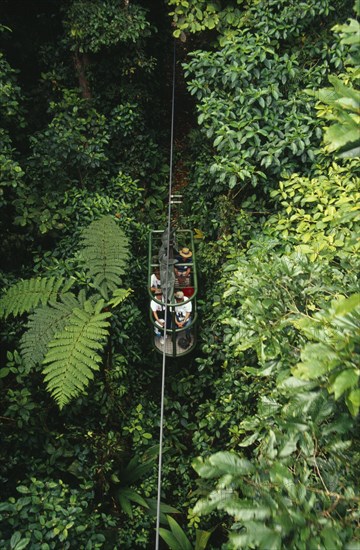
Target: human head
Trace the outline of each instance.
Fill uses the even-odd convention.
[[[184,299],[184,293],[181,291],[177,291],[174,295],[175,299],[181,301]]]
[[[162,296],[162,292],[161,288],[157,288],[155,291],[155,296],[160,297],[158,296]]]
[[[192,257],[192,253],[190,249],[186,247],[183,247],[179,252],[180,255],[184,258],[188,258]]]

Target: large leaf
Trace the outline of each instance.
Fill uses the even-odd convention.
[[[194,468],[201,477],[208,478],[212,478],[224,474],[228,474],[237,476],[250,474],[254,469],[253,465],[248,460],[240,458],[234,453],[228,452],[223,452],[219,452],[214,454],[205,461],[199,458],[194,460],[193,465]]]
[[[128,258],[128,239],[111,216],[103,216],[102,218],[93,222],[84,231],[82,235],[82,240],[83,248],[81,252],[85,267],[92,278],[95,286],[101,293],[105,299],[108,299],[109,290],[114,291],[121,285],[121,277],[124,273]],[[119,298],[123,299],[123,294]],[[118,297],[114,296],[113,300]]]
[[[7,289],[0,299],[0,316],[6,317],[11,314],[15,316],[20,315],[26,312],[30,312],[40,305],[45,305],[51,300],[56,301],[60,292],[61,286],[64,293],[69,289],[73,281],[71,281],[65,285],[65,279],[52,277],[48,278],[37,277],[27,280],[22,280]]]
[[[131,502],[135,503],[148,509],[148,505],[145,499],[134,490],[129,488],[120,488],[118,492],[118,499],[121,507],[126,514],[131,518],[133,517],[132,507]]]
[[[162,528],[159,529],[159,534],[165,541],[169,546],[171,550],[193,550],[190,542],[185,533],[178,523],[170,516],[166,516],[171,530],[171,532]]]
[[[359,371],[354,369],[347,369],[342,371],[339,375],[337,375],[335,379],[329,387],[329,391],[333,392],[336,400],[348,389],[357,385],[359,380]]]
[[[205,550],[206,548],[211,535],[214,529],[210,531],[205,531],[197,528],[196,533],[196,537],[195,550]]]
[[[177,509],[165,503],[161,502],[160,505],[160,523],[164,524],[168,523],[166,515],[170,514],[181,514],[180,510]],[[147,498],[146,501],[148,505],[148,509],[147,511],[152,517],[156,517],[157,513],[157,499],[153,498]]]
[[[171,531],[168,530],[163,528],[159,528],[159,534],[161,537],[166,543],[170,549],[171,550],[183,550],[183,548],[177,540],[176,538]]]
[[[26,364],[31,367],[41,364],[48,349],[48,345],[55,333],[62,330],[66,324],[72,312],[75,308],[81,306],[79,301],[72,293],[68,293],[60,297],[62,302],[55,302],[43,307],[37,309],[29,318],[27,326],[27,330],[21,338],[20,344],[22,356]]]
[[[43,370],[48,390],[55,399],[61,409],[73,398],[79,395],[87,386],[94,375],[94,371],[98,370],[105,339],[108,334],[109,322],[107,320],[111,313],[101,311],[104,305],[102,300],[94,307],[90,301],[84,303],[84,309],[75,308],[68,320],[63,330],[56,333],[53,340],[49,344],[47,353],[43,362],[45,366]]]

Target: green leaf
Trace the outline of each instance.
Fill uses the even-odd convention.
[[[229,180],[229,188],[232,189],[234,188],[237,182],[237,180],[236,175],[232,175]]]
[[[248,501],[243,500],[239,499],[235,500],[230,498],[229,500],[225,500],[221,507],[229,514],[234,516],[237,521],[246,522],[252,520],[259,520],[263,521],[271,516],[271,509],[266,506],[258,506],[254,505]]]
[[[48,346],[48,351],[43,362],[43,371],[47,388],[58,404],[61,409],[72,399],[82,393],[93,378],[95,371],[99,370],[99,364],[101,360],[100,354],[104,347],[105,340],[108,335],[109,322],[107,318],[112,315],[108,312],[101,312],[105,303],[101,299],[94,307],[90,300],[84,303],[84,309],[74,308],[63,330],[56,333],[53,339]]]
[[[65,282],[63,278],[58,278],[54,277],[48,278],[42,278],[38,277],[27,280],[22,280],[9,288],[5,291],[0,300],[0,316],[7,318],[11,314],[15,316],[28,312],[34,309],[40,304],[44,305],[51,300],[56,301],[58,297],[60,289]]]
[[[180,526],[176,521],[175,519],[170,516],[166,516],[171,530],[179,546],[182,550],[192,550],[192,547],[189,540],[183,530]]]
[[[223,135],[218,135],[214,141],[213,144],[214,147],[217,147],[222,141],[224,137]]]
[[[344,315],[350,313],[355,309],[360,307],[360,293],[355,293],[357,294],[352,294],[350,297],[342,299],[337,302],[335,308],[335,314],[338,315]]]
[[[338,546],[340,545],[336,544],[336,541],[340,542],[338,534],[336,530],[330,527],[326,527],[321,531],[320,536],[324,543],[324,547],[329,549],[333,547],[333,548],[340,547]]]
[[[359,138],[357,126],[354,121],[354,125],[350,123],[346,124],[336,123],[329,128],[325,131],[324,139],[327,144],[327,150],[330,152],[343,148],[346,144],[356,142]]]
[[[262,550],[278,550],[282,547],[280,534],[269,528],[262,523],[252,521],[247,523],[246,527],[247,533],[238,535],[230,535],[230,541],[234,544],[236,548],[249,548],[253,547]]]
[[[18,542],[18,543],[14,548],[14,550],[22,550],[28,546],[31,540],[30,538],[25,538]]]
[[[330,386],[329,391],[333,392],[336,400],[348,389],[354,386],[358,383],[359,377],[359,373],[354,369],[346,369],[337,376],[334,381]]]
[[[355,407],[360,407],[360,389],[356,389],[352,391],[351,391],[347,398]]]
[[[121,284],[121,275],[125,274],[125,270],[129,253],[128,246],[128,240],[124,233],[111,216],[105,216],[93,222],[83,231],[81,256],[83,260],[85,268],[93,279],[95,287],[99,290],[103,297],[107,300],[109,291],[115,291]]]
[[[56,333],[64,328],[73,310],[77,307],[81,307],[81,301],[77,299],[73,294],[69,293],[60,296],[62,302],[51,302],[50,305],[39,308],[30,316],[27,325],[27,330],[22,337],[20,343],[21,353],[26,365],[33,367],[42,363],[48,349],[48,345]]]
[[[254,467],[248,460],[240,458],[235,454],[230,452],[219,452],[212,455],[209,459],[209,463],[216,468],[216,470],[222,474],[232,474],[237,476],[242,475],[246,475],[254,471]]]
[[[10,542],[10,548],[14,548],[21,539],[21,533],[17,531],[12,536]]]
[[[173,533],[163,528],[159,528],[159,534],[166,543],[170,549],[171,550],[183,550],[183,548],[177,540]]]
[[[26,486],[22,485],[18,485],[16,489],[19,493],[24,494],[28,494],[30,493],[30,489]]]
[[[196,537],[195,550],[205,550],[207,546],[209,540],[212,533],[212,531],[206,531],[198,529],[196,529]]]
[[[133,518],[133,516],[132,507],[130,502],[124,495],[120,494],[119,493],[118,498],[119,502],[122,510],[131,518]]]
[[[111,298],[107,304],[109,306],[113,308],[117,307],[117,306],[125,300],[133,291],[132,289],[124,289],[120,288],[122,289],[116,289],[113,293]]]
[[[181,512],[175,508],[171,506],[161,502],[160,505],[160,524],[168,524],[166,514],[180,514]],[[147,498],[146,501],[148,505],[147,513],[152,517],[157,517],[157,499],[151,498]]]
[[[127,498],[127,499],[136,503],[146,508],[148,508],[148,504],[142,496],[132,489],[126,488],[119,490],[119,497],[120,495],[123,497]]]
[[[9,368],[5,367],[4,367],[0,369],[0,379],[3,378],[4,378],[9,374],[10,370]]]
[[[244,438],[239,444],[240,447],[247,447],[251,445],[258,439],[259,433],[260,432],[254,432],[254,433]]]

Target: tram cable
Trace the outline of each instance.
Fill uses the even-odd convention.
[[[176,44],[174,40],[173,55],[173,68],[172,91],[171,125],[170,138],[169,180],[168,193],[167,233],[166,275],[165,284],[165,292],[164,301],[165,305],[164,326],[164,338],[166,338],[166,333],[168,313],[168,304],[169,276],[169,265],[171,234],[172,192],[173,162],[174,123],[175,101],[175,84],[176,62]],[[158,476],[157,499],[156,528],[155,550],[159,550],[159,536],[161,508],[161,495],[162,473],[163,437],[164,413],[165,380],[166,374],[166,351],[164,346],[162,357],[161,399],[160,406],[160,420],[159,443]]]

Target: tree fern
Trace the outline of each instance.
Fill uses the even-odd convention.
[[[103,216],[102,218],[91,223],[89,227],[83,232],[82,239],[83,248],[81,254],[89,274],[93,279],[94,284],[102,294],[105,299],[108,299],[108,290],[114,290],[121,285],[121,275],[123,275],[128,256],[128,239],[113,219],[109,216]]]
[[[85,389],[99,367],[105,340],[109,333],[109,322],[110,312],[102,312],[103,308],[116,308],[132,291],[119,288],[128,253],[128,240],[111,217],[105,216],[90,225],[84,232],[82,238],[83,249],[82,258],[89,275],[93,279],[92,286],[98,290],[86,299],[85,290],[81,290],[77,298],[67,290],[72,286],[73,278],[67,283],[64,278],[43,278],[39,277],[28,280],[22,280],[5,291],[0,300],[0,316],[17,315],[35,310],[29,317],[27,329],[20,342],[21,353],[26,365],[31,368],[42,363],[48,390],[61,408]],[[102,300],[101,295],[107,299],[106,303]],[[108,295],[111,290],[112,294],[110,301]]]
[[[33,367],[42,363],[48,348],[49,343],[57,332],[63,330],[73,311],[77,307],[81,307],[81,299],[77,298],[71,293],[67,293],[61,297],[61,302],[56,302],[49,305],[38,308],[30,317],[27,325],[28,329],[21,338],[20,347],[22,356],[25,362],[29,367]]]
[[[105,340],[108,334],[109,324],[107,320],[111,313],[101,311],[105,303],[101,300],[95,306],[89,301],[84,302],[84,309],[75,308],[71,314],[64,328],[55,334],[54,339],[48,344],[48,351],[43,362],[45,366],[43,371],[47,388],[58,404],[61,409],[73,398],[79,395],[93,378],[95,370],[99,370],[99,364],[101,360],[100,354],[103,349]]]
[[[0,316],[7,318],[11,314],[15,316],[31,311],[41,304],[43,305],[51,300],[55,301],[59,294],[60,288],[64,286],[65,278],[55,278],[57,277],[45,278],[38,277],[27,280],[22,280],[17,283],[6,290],[0,300]],[[62,290],[64,293],[71,285],[70,281]]]

